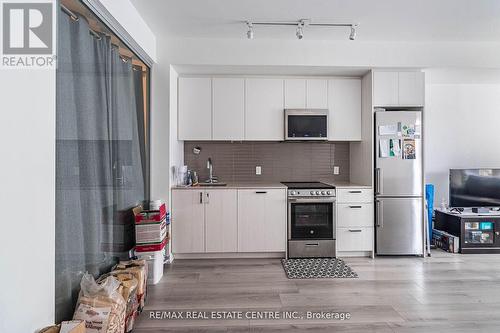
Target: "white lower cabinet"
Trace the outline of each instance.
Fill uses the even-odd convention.
[[[248,189],[238,190],[238,252],[280,252],[286,250],[286,189],[268,189],[262,190]]]
[[[286,248],[286,189],[196,189],[173,189],[172,194],[172,248],[174,254],[232,253],[245,252],[284,252]]]
[[[364,256],[368,255],[373,256],[374,252],[374,214],[373,193],[372,189],[364,188],[349,188],[347,189],[337,189],[337,254],[339,257],[346,256]]]
[[[205,251],[205,207],[203,201],[203,190],[174,190],[172,193],[172,249],[174,253],[199,253]]]
[[[237,252],[237,190],[207,190],[205,193],[205,236],[206,252]]]
[[[373,251],[373,227],[352,227],[350,228],[338,228],[337,233],[338,242],[337,243],[337,250],[340,252],[346,252]]]

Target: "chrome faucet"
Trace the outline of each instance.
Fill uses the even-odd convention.
[[[209,157],[207,161],[207,169],[209,169],[209,179],[205,182],[209,183],[213,183],[217,182],[217,177],[213,176],[213,164],[211,158]]]

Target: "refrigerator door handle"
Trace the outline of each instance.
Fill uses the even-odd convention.
[[[379,227],[383,227],[383,218],[382,220],[383,212],[383,203],[379,200],[377,199],[375,200],[376,204],[376,226]]]
[[[377,195],[380,194],[381,194],[381,185],[380,180],[381,170],[380,168],[376,168],[375,171],[375,190]]]

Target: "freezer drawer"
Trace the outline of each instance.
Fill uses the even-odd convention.
[[[377,198],[375,207],[376,213],[376,253],[379,255],[423,255],[423,213],[422,198]]]

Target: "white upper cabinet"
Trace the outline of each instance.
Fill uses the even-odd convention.
[[[361,79],[332,79],[328,81],[328,98],[329,120],[329,141],[354,141],[361,140]]]
[[[285,94],[284,98],[285,104],[285,108],[290,109],[300,109],[306,108],[306,79],[286,79],[284,84],[285,88]]]
[[[373,100],[374,98],[373,104],[376,106],[397,106],[399,102],[398,91],[398,72],[379,72],[374,72],[373,81]]]
[[[416,106],[424,106],[424,95],[425,91],[424,80],[424,72],[399,72],[399,105]]]
[[[374,106],[423,106],[425,101],[424,97],[425,91],[424,72],[408,71],[397,72],[393,71],[375,71],[373,76],[374,80],[373,85],[374,93]]]
[[[324,79],[307,79],[306,84],[306,107],[312,109],[328,109],[328,80]]]
[[[245,140],[259,140],[278,141],[284,139],[284,83],[283,79],[265,78],[250,78],[246,80],[245,88],[246,90],[245,125]]]
[[[213,136],[213,140],[244,140],[244,119],[245,97],[245,80],[242,78],[213,78],[213,115],[212,120]],[[209,121],[205,126],[211,126]]]
[[[178,140],[212,140],[212,128],[211,124],[212,118],[212,82],[211,78],[196,78],[180,77],[178,84]]]

